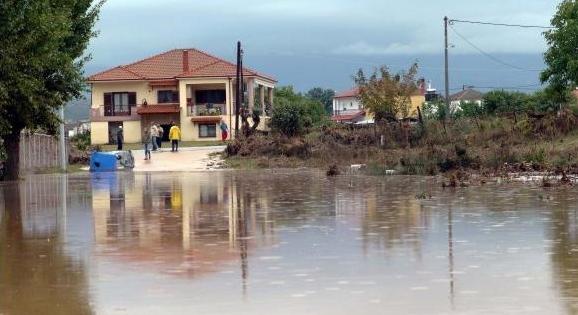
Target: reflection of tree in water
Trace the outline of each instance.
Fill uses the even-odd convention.
[[[569,194],[572,192],[566,191],[555,198],[556,204],[552,206],[551,215],[550,239],[553,240],[551,260],[552,259],[553,277],[561,293],[564,298],[567,309],[570,314],[578,314],[578,212],[575,207],[575,200]]]
[[[364,201],[363,208],[364,213],[360,216],[364,247],[366,250],[369,246],[373,246],[377,248],[390,249],[401,247],[405,248],[411,246],[418,255],[421,250],[421,244],[422,234],[425,228],[429,227],[429,218],[425,209],[415,197],[412,193],[401,194],[396,191],[386,190],[382,190],[377,187],[363,193],[363,197]]]
[[[85,269],[81,262],[77,262],[65,255],[61,237],[57,232],[48,239],[46,237],[38,238],[28,235],[25,231],[22,213],[27,204],[21,205],[21,192],[17,185],[3,187],[4,191],[4,214],[0,223],[0,314],[93,314],[89,301],[88,282]],[[28,192],[34,194],[39,192]]]

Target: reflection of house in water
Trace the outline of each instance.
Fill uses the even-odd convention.
[[[269,239],[260,234],[255,238],[256,231],[253,222],[257,201],[241,193],[233,178],[219,174],[194,174],[150,175],[118,174],[100,175],[93,178],[93,211],[95,220],[96,242],[117,247],[112,256],[125,261],[138,261],[141,266],[150,263],[149,267],[160,268],[156,271],[192,276],[218,270],[222,264],[241,259],[247,259],[247,251]]]

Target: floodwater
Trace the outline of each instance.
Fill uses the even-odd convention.
[[[379,177],[346,176],[328,179],[321,173],[299,170],[284,171],[147,174],[54,175],[32,176],[17,184],[0,184],[0,314],[401,314],[578,314],[578,189],[548,190],[533,186],[512,184],[442,190],[432,179],[411,177]],[[432,199],[418,200],[416,195],[431,195]]]

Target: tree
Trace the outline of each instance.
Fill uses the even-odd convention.
[[[417,89],[416,76],[418,68],[418,64],[413,64],[408,71],[402,71],[396,74],[391,72],[387,66],[383,66],[373,72],[369,78],[366,77],[362,69],[360,69],[354,79],[360,90],[360,99],[364,107],[374,114],[374,118],[376,122],[383,122],[387,120],[395,120],[400,117],[404,118],[408,116],[411,103],[411,95]]]
[[[297,135],[302,132],[304,128],[308,128],[319,125],[326,121],[327,115],[323,106],[320,102],[311,99],[295,92],[292,86],[280,87],[275,89],[275,105],[271,120],[271,124],[272,128],[288,136],[292,136]]]
[[[320,87],[316,87],[309,90],[305,95],[307,97],[315,101],[317,101],[324,105],[326,113],[331,115],[333,112],[333,99],[335,95],[335,91],[328,89],[324,89]]]
[[[557,11],[551,21],[553,29],[545,32],[544,35],[549,47],[544,56],[547,68],[541,73],[540,78],[543,83],[548,83],[550,88],[548,90],[556,102],[561,103],[567,103],[570,98],[569,92],[578,84],[578,45],[578,10],[578,0],[564,0],[558,7]]]
[[[487,114],[493,115],[496,114],[513,114],[515,115],[526,111],[530,103],[530,96],[520,92],[513,92],[501,90],[497,90],[486,93],[483,100],[484,108]]]
[[[49,133],[55,133],[59,120],[55,111],[72,99],[79,98],[85,88],[82,69],[85,63],[89,60],[89,56],[84,54],[90,39],[95,35],[93,27],[104,1],[84,0],[2,0],[0,4],[0,76],[0,135],[7,153],[6,168],[6,178],[11,180],[18,179],[20,134],[23,129],[37,130],[41,129]]]

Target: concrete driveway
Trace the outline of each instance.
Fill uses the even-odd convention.
[[[226,146],[212,146],[210,147],[192,147],[180,148],[178,152],[171,152],[170,148],[163,148],[161,151],[151,152],[151,160],[144,160],[144,150],[132,151],[135,159],[135,165],[134,172],[165,172],[188,171],[198,171],[212,169],[221,162],[220,158],[217,156],[210,157],[210,154],[223,152]]]

